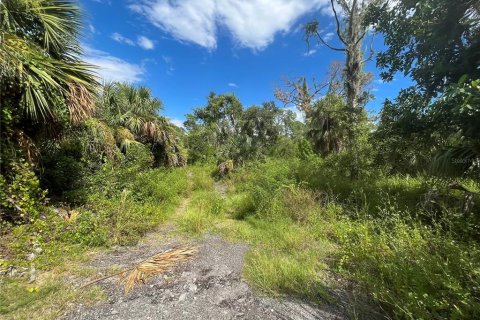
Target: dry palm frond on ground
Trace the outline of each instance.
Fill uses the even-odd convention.
[[[154,255],[130,268],[121,272],[98,279],[88,283],[81,287],[85,287],[103,280],[117,276],[121,276],[121,282],[125,282],[125,295],[137,284],[140,283],[144,284],[147,279],[153,275],[165,272],[179,263],[187,261],[191,259],[197,251],[196,248],[190,247],[176,247]]]

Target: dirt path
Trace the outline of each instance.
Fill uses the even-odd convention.
[[[314,306],[304,302],[285,299],[273,299],[260,296],[252,291],[241,276],[244,256],[248,245],[229,243],[217,236],[207,235],[197,240],[186,240],[175,234],[175,225],[168,225],[149,235],[137,246],[128,248],[120,247],[91,261],[88,265],[98,270],[98,276],[104,275],[111,267],[125,268],[152,255],[180,244],[191,244],[200,249],[195,259],[165,274],[152,277],[145,285],[135,287],[126,297],[123,293],[123,288],[118,284],[117,279],[110,279],[101,283],[107,295],[107,300],[92,306],[78,305],[63,318],[72,320],[89,319],[223,319],[346,319],[340,308]],[[189,203],[187,198],[180,205],[175,215],[180,215],[184,213]]]

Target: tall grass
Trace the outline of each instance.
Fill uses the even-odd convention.
[[[474,219],[457,211],[454,202],[443,201],[439,206],[427,209],[422,201],[431,186],[424,183],[425,179],[406,176],[385,177],[380,172],[358,181],[343,177],[327,166],[320,160],[290,161],[268,160],[239,173],[233,180],[236,185],[235,191],[227,201],[229,215],[237,221],[231,225],[237,237],[254,244],[254,249],[247,257],[245,271],[247,278],[258,288],[268,293],[301,295],[313,299],[328,297],[328,283],[323,276],[327,270],[335,270],[377,301],[386,314],[395,318],[428,319],[471,319],[480,317],[480,245],[470,234]]]

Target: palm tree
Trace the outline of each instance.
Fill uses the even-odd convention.
[[[185,156],[178,137],[178,133],[176,127],[170,123],[168,119],[159,115],[162,107],[161,101],[156,98],[152,97],[150,89],[141,86],[135,87],[126,83],[111,83],[104,86],[103,92],[98,110],[98,116],[110,126],[114,128],[115,138],[119,147],[125,152],[128,147],[133,143],[140,143],[149,145],[155,157],[156,163],[169,166],[182,166],[186,164]]]
[[[93,96],[96,90],[97,82],[91,67],[80,60],[81,49],[77,38],[81,29],[81,20],[80,9],[68,0],[2,0],[0,4],[0,35],[1,93],[2,105],[18,111],[21,117],[25,117],[36,123],[57,120],[67,113],[72,121],[77,122],[83,120],[91,114],[94,106]]]
[[[0,5],[0,101],[2,110],[0,122],[2,139],[1,147],[2,153],[1,168],[8,169],[10,162],[17,158],[18,150],[22,151],[20,157],[33,161],[39,153],[37,147],[47,137],[51,137],[53,133],[57,133],[66,121],[77,123],[89,117],[94,109],[94,97],[98,84],[92,67],[86,64],[80,59],[81,49],[77,38],[81,27],[81,19],[80,10],[72,1],[48,0],[1,0]]]
[[[328,94],[325,97],[315,102],[315,103],[311,109],[307,114],[307,134],[313,145],[314,150],[324,155],[327,155],[333,152],[336,153],[346,149],[348,142],[348,136],[346,116],[346,106],[341,96],[333,94]]]

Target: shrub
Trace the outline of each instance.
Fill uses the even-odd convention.
[[[480,284],[480,250],[477,244],[461,244],[452,239],[449,235],[418,224],[407,223],[400,218],[401,214],[394,215],[392,212],[391,217],[398,216],[385,223],[381,221],[366,223],[357,222],[350,224],[350,228],[343,228],[341,237],[342,251],[339,267],[363,285],[372,293],[373,297],[384,304],[385,308],[399,318],[432,319],[474,319],[480,316],[479,288]]]
[[[12,170],[7,177],[0,175],[0,220],[8,221],[16,223],[25,223],[32,222],[39,217],[44,208],[46,194],[47,192],[41,189],[39,181],[33,170],[33,166],[22,160],[12,164]]]

